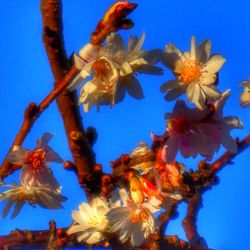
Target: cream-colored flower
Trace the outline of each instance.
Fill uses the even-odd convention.
[[[191,42],[191,48],[190,52],[182,52],[172,44],[166,45],[166,52],[164,55],[163,63],[172,71],[176,77],[176,79],[168,81],[161,86],[161,91],[163,92],[168,91],[165,97],[167,101],[173,100],[177,98],[181,95],[186,92],[188,100],[196,105],[200,109],[205,109],[207,100],[214,102],[220,98],[221,94],[215,85],[217,78],[217,74],[225,62],[225,60],[222,56],[217,54],[211,55],[211,42],[207,40],[201,42],[197,48],[195,42],[195,37],[192,37]]]
[[[250,104],[250,80],[248,80],[243,82],[242,81],[241,86],[244,86],[244,89],[240,97],[241,102],[241,106],[244,107],[249,106]]]
[[[70,227],[67,233],[69,234],[78,233],[78,242],[82,241],[90,245],[95,244],[105,239],[103,232],[107,231],[108,221],[106,215],[110,209],[107,201],[101,198],[94,198],[90,205],[86,203],[79,204],[79,211],[73,211],[72,216],[74,220],[77,224]]]
[[[79,74],[70,86],[70,88],[74,88],[80,84],[84,79],[93,73],[93,78],[82,87],[80,94],[79,103],[82,103],[87,113],[92,106],[96,105],[98,110],[100,105],[113,105],[120,102],[124,99],[126,91],[133,97],[137,99],[142,99],[144,96],[142,89],[139,82],[134,75],[136,73],[157,74],[156,75],[162,74],[162,70],[154,65],[161,57],[161,50],[142,51],[141,48],[145,38],[144,33],[139,41],[136,37],[130,37],[128,47],[126,50],[123,39],[118,34],[112,33],[106,40],[106,45],[102,47],[99,52],[94,46],[88,44],[86,48],[81,51],[80,56],[75,55],[75,66],[82,71]]]
[[[112,209],[107,215],[110,225],[109,233],[110,232],[112,233],[117,232],[121,243],[126,243],[129,239],[132,246],[139,246],[152,234],[156,232],[156,228],[155,221],[153,215],[156,212],[160,210],[159,205],[159,200],[154,197],[147,201],[139,202],[135,202],[132,198],[129,198],[127,194],[125,189],[121,189],[120,194],[123,202],[123,206]]]
[[[44,185],[40,186],[34,185],[34,178],[32,183],[32,180],[30,180],[29,184],[22,181],[20,185],[16,184],[10,185],[1,184],[0,186],[9,188],[10,189],[0,193],[0,201],[7,199],[7,202],[3,210],[2,215],[4,217],[10,212],[11,207],[15,205],[11,218],[13,218],[17,216],[26,202],[30,205],[34,207],[37,205],[47,209],[62,209],[63,207],[60,203],[68,199],[64,196],[62,196],[59,190],[54,190],[49,186]]]

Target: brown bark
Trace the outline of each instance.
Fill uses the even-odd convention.
[[[92,172],[95,162],[95,156],[87,139],[86,136],[85,130],[82,124],[82,119],[78,107],[76,93],[64,90],[57,100],[57,105],[62,117],[69,145],[75,165],[79,183],[84,188],[88,195],[98,193],[100,192],[100,173],[97,175]],[[68,62],[64,46],[62,16],[62,2],[59,0],[41,0],[41,9],[43,20],[43,39],[50,64],[55,80],[55,87],[59,82],[69,69]]]
[[[86,244],[80,243],[77,241],[76,237],[67,235],[68,228],[59,228],[57,229],[54,221],[51,221],[49,230],[32,231],[28,230],[18,230],[13,231],[8,235],[0,237],[0,249],[8,250],[27,247],[32,249],[37,247],[49,250],[57,250],[65,248],[77,248],[82,249],[83,247],[87,247]],[[151,239],[140,248],[142,250],[163,250],[167,249],[174,250],[206,250],[203,247],[190,244],[190,243],[181,240],[175,236],[164,236],[160,239]],[[138,250],[138,248],[134,248],[129,246],[125,244],[121,244],[114,238],[110,240],[110,247],[115,250]]]

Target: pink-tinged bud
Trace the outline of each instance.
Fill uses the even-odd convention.
[[[137,177],[133,177],[132,179],[131,177],[130,184],[130,192],[132,200],[136,203],[141,204],[144,200],[144,196],[141,184],[138,178]]]

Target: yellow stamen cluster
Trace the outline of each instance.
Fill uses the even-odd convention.
[[[99,220],[101,219],[96,216],[91,216],[89,223],[90,224],[94,226],[97,226],[101,224],[100,222],[102,222]]]
[[[183,61],[180,70],[177,70],[180,72],[176,73],[176,74],[182,82],[188,85],[189,84],[198,80],[200,80],[199,79],[201,75],[201,65],[195,60],[189,59],[191,58],[186,58],[184,62]]]

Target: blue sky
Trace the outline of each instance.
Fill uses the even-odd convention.
[[[131,16],[135,23],[135,27],[129,31],[123,31],[119,33],[126,39],[131,35],[141,36],[142,32],[146,32],[146,38],[143,49],[164,48],[167,43],[172,42],[183,50],[189,49],[191,36],[195,35],[198,41],[205,39],[212,39],[212,51],[223,55],[227,61],[220,73],[220,91],[231,88],[231,96],[225,108],[225,115],[237,115],[242,121],[245,129],[233,131],[233,135],[242,138],[250,132],[250,108],[242,109],[239,105],[239,96],[242,90],[238,83],[250,76],[249,58],[250,30],[249,32],[250,21],[249,17],[250,1],[242,0],[240,4],[235,1],[218,0],[215,4],[208,0],[198,1],[193,0],[187,1],[183,0],[167,1],[163,0],[153,1],[137,0],[139,6]],[[42,42],[41,33],[41,18],[39,10],[39,1],[5,1],[1,0],[0,19],[1,28],[0,55],[1,66],[0,70],[1,80],[0,103],[0,161],[4,158],[7,151],[13,140],[22,121],[23,111],[29,102],[38,102],[51,90],[53,79]],[[123,153],[130,153],[136,146],[139,141],[151,142],[149,134],[153,131],[160,134],[164,132],[165,125],[164,114],[172,110],[174,102],[167,103],[159,90],[162,83],[172,78],[171,72],[164,68],[164,76],[139,76],[146,98],[140,101],[135,100],[127,96],[125,101],[112,108],[102,106],[99,114],[93,109],[85,115],[82,111],[84,126],[96,126],[99,136],[94,148],[97,155],[97,161],[103,165],[106,171],[110,171],[108,163]],[[249,168],[250,155],[247,151],[236,157],[234,165],[229,165],[219,173],[220,183],[204,194],[203,206],[198,217],[199,231],[206,239],[210,248],[225,250],[248,249],[244,242],[250,235],[248,226],[250,222],[248,214],[250,201]],[[34,229],[47,228],[49,219],[55,219],[59,226],[68,226],[71,221],[71,211],[77,208],[78,204],[85,200],[83,192],[78,186],[75,175],[64,170],[61,166],[56,164],[51,166],[55,174],[63,187],[63,192],[69,199],[64,205],[66,209],[59,211],[50,211],[40,208],[34,209],[26,205],[19,216],[13,220],[8,217],[0,221],[0,234],[5,234],[16,228],[25,229]],[[104,12],[114,1],[108,0],[74,1],[64,0],[64,14],[65,46],[69,56],[88,42],[90,34]],[[54,102],[36,123],[23,145],[27,148],[33,148],[37,138],[47,131],[55,135],[51,143],[53,147],[66,160],[71,159],[60,116]],[[186,205],[181,205],[179,219],[171,222],[168,233],[176,234],[185,239],[180,220],[184,216]],[[184,160],[180,156],[179,159],[189,167],[196,168],[196,162],[202,158]],[[17,180],[19,172],[9,177],[6,181]],[[4,205],[3,201],[0,205],[0,212]],[[224,152],[223,147],[218,155]]]

